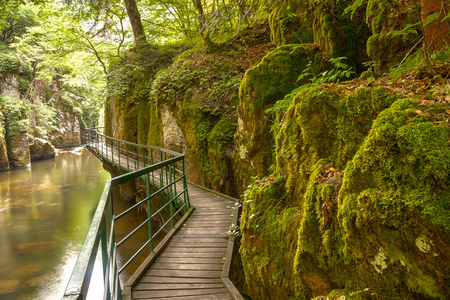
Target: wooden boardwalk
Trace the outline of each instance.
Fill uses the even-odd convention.
[[[190,184],[188,190],[191,206],[195,207],[190,214],[185,216],[154,250],[130,278],[123,288],[123,300],[137,299],[243,299],[228,277],[229,275],[234,243],[229,237],[227,233],[231,226],[237,223],[238,209],[236,205],[237,199],[219,195],[213,192]],[[133,170],[145,167],[141,162],[131,161],[122,156],[108,146],[98,144],[95,145],[101,157],[107,151],[112,155],[108,160],[117,166],[127,164],[126,169]],[[154,171],[153,177],[159,178],[160,174]]]
[[[224,267],[227,259],[231,259],[229,252],[229,238],[226,233],[236,218],[235,202],[230,199],[220,197],[198,188],[190,185],[189,190],[191,204],[196,208],[187,220],[183,222],[179,229],[168,242],[166,247],[155,257],[144,263],[142,267],[130,280],[128,284],[132,290],[125,289],[125,299],[236,299],[236,293],[230,292],[224,284],[224,277],[229,277]],[[144,264],[150,264],[149,269]]]

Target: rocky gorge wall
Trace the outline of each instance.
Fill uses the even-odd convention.
[[[245,281],[242,289],[254,299],[446,299],[450,297],[448,266],[439,262],[449,261],[450,199],[449,181],[450,175],[450,101],[448,94],[449,83],[432,74],[421,73],[409,81],[407,72],[399,82],[382,73],[403,60],[411,46],[411,32],[392,36],[391,30],[401,31],[407,24],[419,22],[418,8],[411,3],[370,0],[352,15],[342,13],[353,1],[317,1],[292,1],[283,1],[272,13],[268,24],[256,26],[236,37],[217,52],[207,53],[203,50],[190,50],[177,57],[169,67],[161,69],[153,78],[141,76],[127,88],[140,95],[139,102],[125,96],[113,98],[106,110],[106,115],[112,123],[109,128],[115,135],[185,153],[188,179],[221,192],[241,197],[243,207],[240,254]],[[343,75],[349,66],[361,78],[351,80]],[[339,67],[334,57],[347,64]],[[430,83],[422,89],[420,79]],[[301,27],[303,35],[296,31]]]
[[[20,88],[20,74],[8,73],[0,75],[0,106],[1,110],[0,121],[0,171],[27,166],[32,160],[47,159],[55,156],[55,148],[81,146],[81,118],[70,105],[64,105],[61,85],[56,79],[49,84],[42,81],[34,81],[31,88],[25,90]],[[21,100],[29,91],[31,100]]]

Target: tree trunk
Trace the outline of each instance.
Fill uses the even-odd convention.
[[[437,13],[438,17],[428,24],[424,24],[424,34],[425,44],[426,50],[431,53],[435,51],[443,49],[446,45],[450,45],[450,28],[448,20],[441,22],[448,12],[444,3],[444,2],[448,0],[421,0],[421,13],[422,21],[426,20],[428,16]]]
[[[202,37],[204,43],[207,48],[208,51],[215,51],[217,48],[217,44],[212,41],[207,30],[206,25],[206,20],[201,0],[193,0],[193,3],[198,12],[199,16],[199,30]]]
[[[143,26],[141,21],[141,17],[135,0],[124,0],[125,5],[128,16],[130,21],[134,36],[136,46],[140,46],[148,44],[145,34]]]

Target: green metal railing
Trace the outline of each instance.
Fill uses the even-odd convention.
[[[151,252],[155,238],[168,228],[172,229],[175,225],[176,218],[188,211],[190,205],[184,169],[184,155],[165,149],[131,143],[109,137],[99,132],[102,128],[91,128],[86,130],[86,147],[98,157],[112,165],[125,171],[124,175],[117,176],[107,181],[73,271],[62,299],[82,299],[86,298],[97,253],[101,250],[104,285],[104,294],[103,299],[121,299],[122,293],[119,276],[146,248]],[[131,183],[135,184],[136,179],[145,183],[145,191],[138,194],[141,200],[124,211],[115,214],[113,207],[114,194],[112,189],[121,185]],[[115,229],[116,222],[132,212],[140,209],[146,207],[146,220],[135,227],[120,240],[116,242]],[[120,247],[141,229],[147,228],[148,238],[134,253],[131,257],[119,267],[117,261],[117,252]],[[154,231],[151,225],[151,220],[163,213],[168,216],[162,226]],[[158,210],[152,211],[151,200],[160,202]]]

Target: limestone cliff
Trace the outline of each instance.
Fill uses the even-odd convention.
[[[81,146],[81,128],[86,125],[82,115],[82,111],[76,104],[74,93],[55,78],[49,83],[44,80],[33,79],[33,70],[31,64],[22,61],[13,50],[2,44],[0,44],[0,105],[1,109],[0,122],[0,170],[7,170],[11,168],[23,167],[30,163],[30,145],[36,145],[35,137],[51,141],[53,145],[47,149],[51,152],[52,146],[61,147]],[[52,155],[47,151],[41,158],[38,153],[44,153],[39,150],[33,154],[33,159],[37,159],[54,156],[54,149]]]

